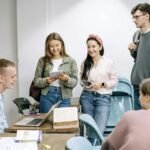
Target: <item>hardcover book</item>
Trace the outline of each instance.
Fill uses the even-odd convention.
[[[53,111],[53,128],[55,129],[59,129],[74,128],[78,128],[78,112],[77,107],[65,107],[61,108],[55,108]]]

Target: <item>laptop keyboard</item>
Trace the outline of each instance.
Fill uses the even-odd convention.
[[[33,119],[33,120],[26,124],[31,125],[36,125],[40,123],[43,119]]]

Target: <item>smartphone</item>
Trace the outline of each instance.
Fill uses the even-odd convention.
[[[91,82],[84,80],[83,81],[84,86],[90,86],[91,84]]]
[[[61,70],[54,72],[50,72],[49,75],[51,77],[56,77],[60,74],[63,73],[63,70]]]

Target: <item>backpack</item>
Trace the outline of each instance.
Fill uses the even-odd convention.
[[[140,30],[136,31],[133,37],[133,41],[137,46],[136,50],[131,51],[131,55],[134,59],[134,63],[135,61],[137,56],[137,52],[140,41],[140,31],[138,31]]]

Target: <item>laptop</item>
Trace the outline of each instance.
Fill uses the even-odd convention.
[[[13,125],[18,126],[33,126],[34,127],[39,126],[46,121],[49,117],[51,113],[54,109],[54,108],[58,107],[61,102],[62,101],[59,101],[51,107],[47,114],[43,117],[41,116],[42,117],[32,116],[33,117],[29,116],[31,117],[27,116],[25,117],[19,121],[18,121]]]

